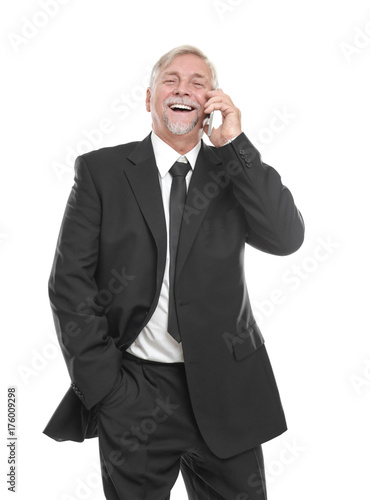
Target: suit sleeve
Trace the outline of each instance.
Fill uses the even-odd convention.
[[[94,277],[98,259],[101,216],[101,202],[86,162],[83,157],[78,157],[75,166],[75,181],[68,200],[61,227],[49,282],[49,294],[54,321],[58,338],[72,382],[72,387],[88,410],[107,394],[117,379],[121,367],[122,355],[108,331],[108,324],[105,315],[95,301],[99,291]]]
[[[233,192],[244,212],[249,228],[249,233],[245,242],[258,249],[276,255],[288,255],[298,250],[304,239],[304,224],[302,216],[296,207],[291,193],[287,187],[282,184],[280,177],[276,170],[261,161],[260,154],[243,132],[228,145],[222,147],[217,150],[223,160],[233,185]]]

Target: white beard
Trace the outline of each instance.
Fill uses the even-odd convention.
[[[169,130],[172,133],[176,135],[183,135],[193,130],[197,124],[199,120],[199,117],[197,113],[195,117],[191,123],[186,123],[176,122],[170,121],[167,114],[167,110],[165,110],[163,114],[163,120],[165,125]]]

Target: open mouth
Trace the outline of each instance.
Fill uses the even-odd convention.
[[[183,104],[173,104],[169,106],[172,111],[176,112],[185,113],[193,111],[194,109],[193,107]]]

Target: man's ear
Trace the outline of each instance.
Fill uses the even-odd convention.
[[[151,111],[150,104],[151,96],[151,92],[150,88],[147,88],[146,95],[146,109],[149,113]]]

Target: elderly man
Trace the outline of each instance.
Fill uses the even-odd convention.
[[[98,435],[105,496],[110,500],[166,500],[181,470],[190,499],[266,500],[266,491],[261,444],[286,431],[284,413],[262,335],[251,310],[244,274],[244,243],[273,255],[287,255],[297,250],[303,242],[304,224],[291,195],[274,169],[266,164],[241,129],[241,112],[218,86],[215,67],[198,48],[183,45],[168,52],[154,65],[145,107],[152,117],[153,131],[142,141],[92,151],[77,158],[75,180],[63,220],[49,284],[49,292],[57,332],[72,384],[44,431],[56,440],[81,440]],[[217,109],[222,115],[222,125],[209,131],[208,116]],[[204,132],[209,133],[213,147],[206,146],[201,139]]]

